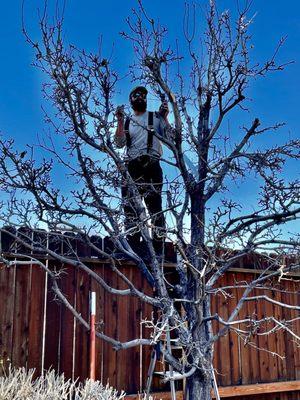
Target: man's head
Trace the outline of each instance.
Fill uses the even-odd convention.
[[[147,94],[148,92],[146,88],[142,86],[138,86],[133,89],[130,93],[129,98],[131,105],[134,111],[139,112],[145,112],[147,107]]]

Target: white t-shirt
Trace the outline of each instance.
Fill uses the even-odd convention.
[[[160,140],[153,134],[153,143],[148,153],[147,151],[148,135],[148,114],[147,110],[144,114],[140,115],[131,115],[130,118],[129,129],[129,133],[131,140],[131,146],[127,150],[127,154],[128,158],[133,159],[142,155],[148,154],[160,158],[162,154],[162,145]],[[161,136],[165,135],[166,124],[162,117],[158,113],[154,113],[153,118],[153,126],[156,133]],[[124,131],[124,136],[120,137],[116,137],[116,144],[119,148],[126,146],[126,136]]]

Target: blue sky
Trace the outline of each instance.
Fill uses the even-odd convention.
[[[275,73],[254,83],[250,90],[253,100],[250,104],[250,113],[237,122],[239,126],[257,116],[267,125],[283,120],[288,124],[280,133],[281,137],[272,139],[279,142],[287,135],[294,138],[299,137],[299,122],[300,54],[299,50],[300,36],[300,2],[296,0],[279,1],[265,0],[255,0],[252,7],[253,13],[258,12],[252,29],[254,46],[253,57],[260,61],[271,54],[281,36],[289,36],[280,54],[280,58],[283,62],[293,60],[294,64],[281,73]],[[20,148],[27,143],[35,143],[37,134],[42,134],[45,128],[41,106],[44,102],[40,89],[45,77],[40,72],[32,67],[33,53],[21,32],[21,1],[14,0],[1,4],[0,45],[1,58],[0,69],[0,131],[7,137],[14,137]],[[110,54],[113,41],[114,45],[113,58],[116,68],[120,71],[134,60],[131,45],[119,36],[119,32],[126,29],[125,18],[131,14],[131,9],[136,6],[136,1],[67,0],[65,16],[65,35],[68,42],[76,44],[78,47],[93,51],[97,48],[100,35],[103,34],[104,52]],[[165,0],[164,2],[156,0],[145,0],[144,4],[151,15],[159,17],[162,23],[168,27],[168,38],[173,45],[176,38],[182,35],[182,16],[184,8],[184,2],[180,0]],[[37,9],[43,7],[43,0],[25,0],[25,19],[28,30],[34,39],[39,39]],[[119,88],[120,92],[116,102],[124,103],[131,83],[125,80]],[[219,0],[219,10],[226,8],[233,11],[236,7],[237,0]],[[250,199],[253,194],[253,189],[249,186],[242,191],[243,196]],[[295,165],[291,163],[287,173],[294,176],[297,172]],[[49,0],[49,9],[53,8],[55,1]],[[197,3],[202,7],[207,1],[202,0]],[[265,140],[270,142],[270,135]]]
[[[300,3],[296,0],[281,1],[255,0],[253,6],[253,11],[258,13],[252,29],[255,44],[254,55],[259,59],[270,53],[281,36],[288,35],[288,39],[280,54],[283,61],[294,60],[295,64],[290,66],[282,73],[278,73],[257,82],[250,90],[254,100],[251,106],[253,116],[259,115],[263,121],[270,122],[278,120],[286,121],[291,132],[298,132],[299,126],[300,54],[299,50],[300,34]],[[33,56],[31,48],[27,45],[21,32],[21,1],[15,0],[1,4],[0,45],[1,58],[0,69],[0,130],[22,142],[34,140],[35,135],[43,129],[43,121],[41,109],[42,99],[40,90],[44,77],[39,71],[30,66]],[[130,44],[119,37],[119,32],[126,28],[125,18],[131,13],[131,8],[137,4],[134,0],[121,1],[69,0],[66,7],[65,24],[66,40],[91,50],[96,50],[99,37],[102,33],[104,46],[110,52],[112,42],[115,43],[114,59],[116,66],[127,65],[132,61],[132,52]],[[181,33],[183,4],[181,0],[169,1],[145,0],[146,7],[153,15],[159,15],[162,22],[168,26],[170,41],[174,41]],[[43,0],[25,0],[25,17],[28,29],[34,38],[38,38],[37,9],[43,5]],[[220,8],[235,9],[236,0],[219,1]],[[122,88],[121,99],[127,97],[128,82]],[[50,9],[55,2],[49,1]]]

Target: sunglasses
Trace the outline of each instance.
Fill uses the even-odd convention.
[[[131,93],[131,100],[135,100],[139,98],[143,98],[146,99],[147,95],[147,94],[141,91],[142,92],[138,91],[136,93],[135,91],[132,95]]]

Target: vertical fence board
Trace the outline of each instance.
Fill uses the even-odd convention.
[[[295,338],[293,338],[294,351],[295,371],[295,379],[300,380],[300,347],[299,342],[297,345]],[[292,287],[292,289],[294,293],[291,299],[291,304],[300,305],[300,286],[299,288],[300,281],[295,281],[291,283]],[[293,328],[295,332],[299,335],[300,335],[300,311],[294,310],[293,315],[296,319],[293,324]],[[300,397],[300,392],[299,394],[299,399]]]
[[[1,306],[0,319],[0,361],[1,359],[5,368],[10,364],[12,357],[12,350],[13,344],[12,340],[13,330],[14,303],[15,293],[15,277],[16,267],[12,267],[8,268],[2,265],[0,269],[0,302]],[[3,372],[2,370],[0,374]]]
[[[55,297],[52,287],[53,284],[49,274],[48,279],[47,288],[46,321],[45,344],[44,368],[47,370],[50,368],[52,368],[59,372],[59,353],[60,341],[61,319],[61,309],[62,307]],[[52,262],[49,262],[49,267],[51,271],[56,271],[57,267],[56,263]]]
[[[287,367],[285,355],[285,347],[284,334],[283,330],[281,330],[275,335],[274,339],[276,348],[276,353],[282,357],[278,357],[277,361],[278,371],[279,380],[284,380],[287,374]],[[282,307],[274,305],[274,317],[279,321],[281,321],[283,316],[283,312]],[[284,286],[281,284],[276,288],[279,290],[275,291],[274,297],[275,301],[281,302],[281,295],[280,290],[284,290]]]
[[[137,393],[140,389],[140,345],[124,351],[124,350],[117,352],[117,379],[118,383],[117,387],[120,389],[127,389],[127,393]],[[127,296],[118,299],[118,308],[119,340],[124,341],[133,340],[140,337],[141,302],[137,297]],[[121,272],[127,276],[140,291],[142,282],[140,272],[136,266],[129,266],[121,268]],[[120,288],[124,289],[129,287],[119,278],[118,279]],[[144,368],[148,368],[147,362],[146,360]],[[142,350],[150,352],[149,348]],[[129,370],[132,374],[127,374]]]
[[[45,296],[45,281],[46,273],[37,265],[33,265],[32,267],[30,301],[29,322],[28,368],[35,368],[35,377],[39,376],[42,371],[43,343],[44,304]]]
[[[117,322],[118,318],[117,311],[117,300],[116,295],[113,295],[105,291],[104,300],[104,332],[106,335],[115,339],[117,338]],[[111,343],[104,342],[103,347],[103,381],[105,384],[108,380],[111,386],[116,386],[116,378],[117,356],[116,352],[112,347]],[[108,285],[116,289],[117,283],[117,279],[116,274],[112,272],[109,266],[105,266],[104,271],[104,278]]]
[[[15,293],[15,300],[13,320],[12,359],[13,366],[17,368],[23,366],[27,366],[28,352],[28,340],[29,322],[28,318],[29,314],[29,306],[30,288],[31,266],[27,265],[18,265],[16,268]]]
[[[249,336],[249,344],[247,348],[249,360],[249,379],[248,384],[259,382],[259,370],[258,366],[259,362],[258,345],[258,338],[256,334]],[[246,302],[245,306],[247,314],[249,318],[255,320],[257,317],[257,301],[253,301],[249,302]],[[255,274],[245,274],[245,278],[249,284],[255,278]],[[259,294],[255,289],[250,292],[250,296],[254,296]]]
[[[230,347],[229,334],[228,332],[219,339],[220,344],[219,345],[221,350],[220,352],[220,356],[219,360],[220,364],[220,370],[221,372],[219,376],[219,381],[221,386],[226,386],[230,385],[231,378],[230,363]],[[226,294],[219,297],[219,305],[218,310],[221,317],[226,321],[228,320],[228,304],[227,291],[225,290]],[[227,281],[227,273],[221,277],[221,288],[222,286],[226,287],[228,282]],[[222,325],[218,328],[222,329],[223,327]]]
[[[272,333],[273,334],[268,335],[268,349],[270,353],[269,354],[269,361],[270,381],[272,382],[277,381],[279,377],[278,374],[278,362],[276,354],[276,345],[275,338],[276,334]],[[275,311],[275,307],[271,302],[265,301],[266,316],[271,317],[274,315]],[[269,299],[274,299],[275,295],[275,292],[270,290],[271,291],[267,291],[267,296],[271,298]],[[267,329],[271,329],[275,326],[274,322],[271,322],[267,324]]]
[[[60,342],[60,361],[59,370],[64,372],[66,378],[69,379],[73,378],[73,372],[74,342],[74,336],[75,332],[74,325],[74,317],[71,311],[63,306],[61,310],[61,319]],[[60,286],[63,293],[66,298],[72,307],[75,305],[75,301],[76,275],[77,271],[75,267],[70,265],[64,265],[62,269],[61,279]]]
[[[141,345],[132,349],[131,355],[133,364],[137,373],[132,377],[129,388],[130,392],[137,393],[142,391],[142,383],[140,378],[142,371],[141,365],[142,359]],[[134,297],[135,298],[131,298],[129,311],[131,328],[132,333],[134,338],[140,338],[141,326],[142,302],[138,298]],[[143,279],[141,273],[136,269],[132,269],[132,278],[133,282],[138,289],[142,292],[142,283]],[[150,351],[150,349],[147,350]]]
[[[142,387],[144,391],[147,381],[147,376],[150,363],[151,359],[151,350],[149,346],[142,346],[141,352],[142,362]],[[141,315],[143,320],[151,320],[152,318],[153,310],[151,306],[143,302],[142,307],[142,311]],[[142,289],[144,293],[153,296],[153,290],[144,278],[142,281]],[[155,377],[152,382],[152,387],[154,391],[158,391],[162,385],[159,378]],[[150,336],[150,330],[145,327],[145,324],[142,324],[141,329],[141,333],[142,337],[148,339]],[[159,360],[157,360],[155,371],[159,371],[162,369]]]
[[[284,336],[285,346],[285,352],[287,367],[287,380],[291,380],[295,379],[295,366],[294,349],[292,343],[292,338],[290,334],[286,331],[284,331],[283,336]],[[291,295],[291,294],[287,292],[291,289],[290,285],[285,285],[286,289],[286,290],[282,292],[281,296],[281,300],[283,303],[290,304],[292,296]],[[284,320],[291,320],[292,315],[290,309],[283,307],[282,310],[282,316]]]
[[[239,337],[240,352],[241,372],[241,383],[246,384],[250,382],[251,378],[251,367],[249,355],[249,345],[245,337]],[[248,317],[248,311],[247,304],[245,301],[239,313],[239,317],[238,319],[242,320]],[[241,285],[247,284],[247,274],[243,273],[238,273],[237,278]],[[238,302],[243,296],[246,288],[238,288]],[[240,329],[247,331],[248,327],[248,323],[242,323],[238,325]]]
[[[235,385],[239,384],[241,379],[240,375],[239,362],[239,346],[237,333],[231,330],[229,333],[230,368],[231,370],[231,385]],[[236,308],[238,292],[236,287],[235,289],[228,290],[229,297],[228,302],[228,315],[230,316],[235,309]],[[228,275],[228,285],[235,285],[236,275],[230,272]]]
[[[104,327],[103,324],[104,318],[105,296],[105,292],[103,288],[93,279],[91,279],[91,291],[96,292],[96,322],[98,331],[102,332]],[[104,382],[103,377],[103,353],[104,341],[96,337],[96,379]],[[103,264],[98,266],[97,264],[92,267],[95,273],[103,278],[104,274],[104,268]]]
[[[123,390],[127,390],[130,382],[130,374],[135,375],[138,373],[137,366],[133,364],[130,358],[132,351],[131,349],[127,350],[119,350],[117,353],[116,383],[116,387],[119,391]],[[117,299],[118,331],[118,335],[117,336],[119,341],[124,342],[128,341],[133,339],[133,334],[131,329],[130,320],[129,310],[130,302],[130,296],[118,296]],[[128,278],[132,279],[132,267],[120,266],[119,269],[121,273],[125,274]],[[118,289],[128,289],[127,284],[119,276],[117,279],[118,284],[117,285]],[[127,373],[131,370],[131,374]]]
[[[220,352],[219,345],[218,341],[214,343],[213,362],[213,364],[216,376],[217,381],[219,382],[219,374],[220,370],[219,363],[219,354]],[[215,294],[211,296],[211,314],[213,315],[217,313],[218,313],[218,302],[219,294]],[[215,335],[218,331],[219,327],[219,323],[215,320],[213,320],[212,324],[212,328]]]
[[[74,375],[75,379],[79,378],[81,381],[85,379],[89,376],[89,333],[84,326],[81,325],[80,322],[76,321],[75,340],[75,356]],[[89,301],[90,279],[88,274],[78,268],[77,272],[76,283],[76,309],[78,313],[82,316],[82,318],[89,322]]]
[[[259,346],[260,352],[259,350],[260,370],[260,378],[261,382],[270,382],[271,378],[270,377],[270,363],[271,361],[269,351],[269,342],[268,335],[260,335],[258,339]],[[268,316],[268,307],[263,299],[257,302],[257,317],[259,320],[264,318]],[[267,332],[271,324],[263,323],[259,329],[259,333],[263,334]]]

